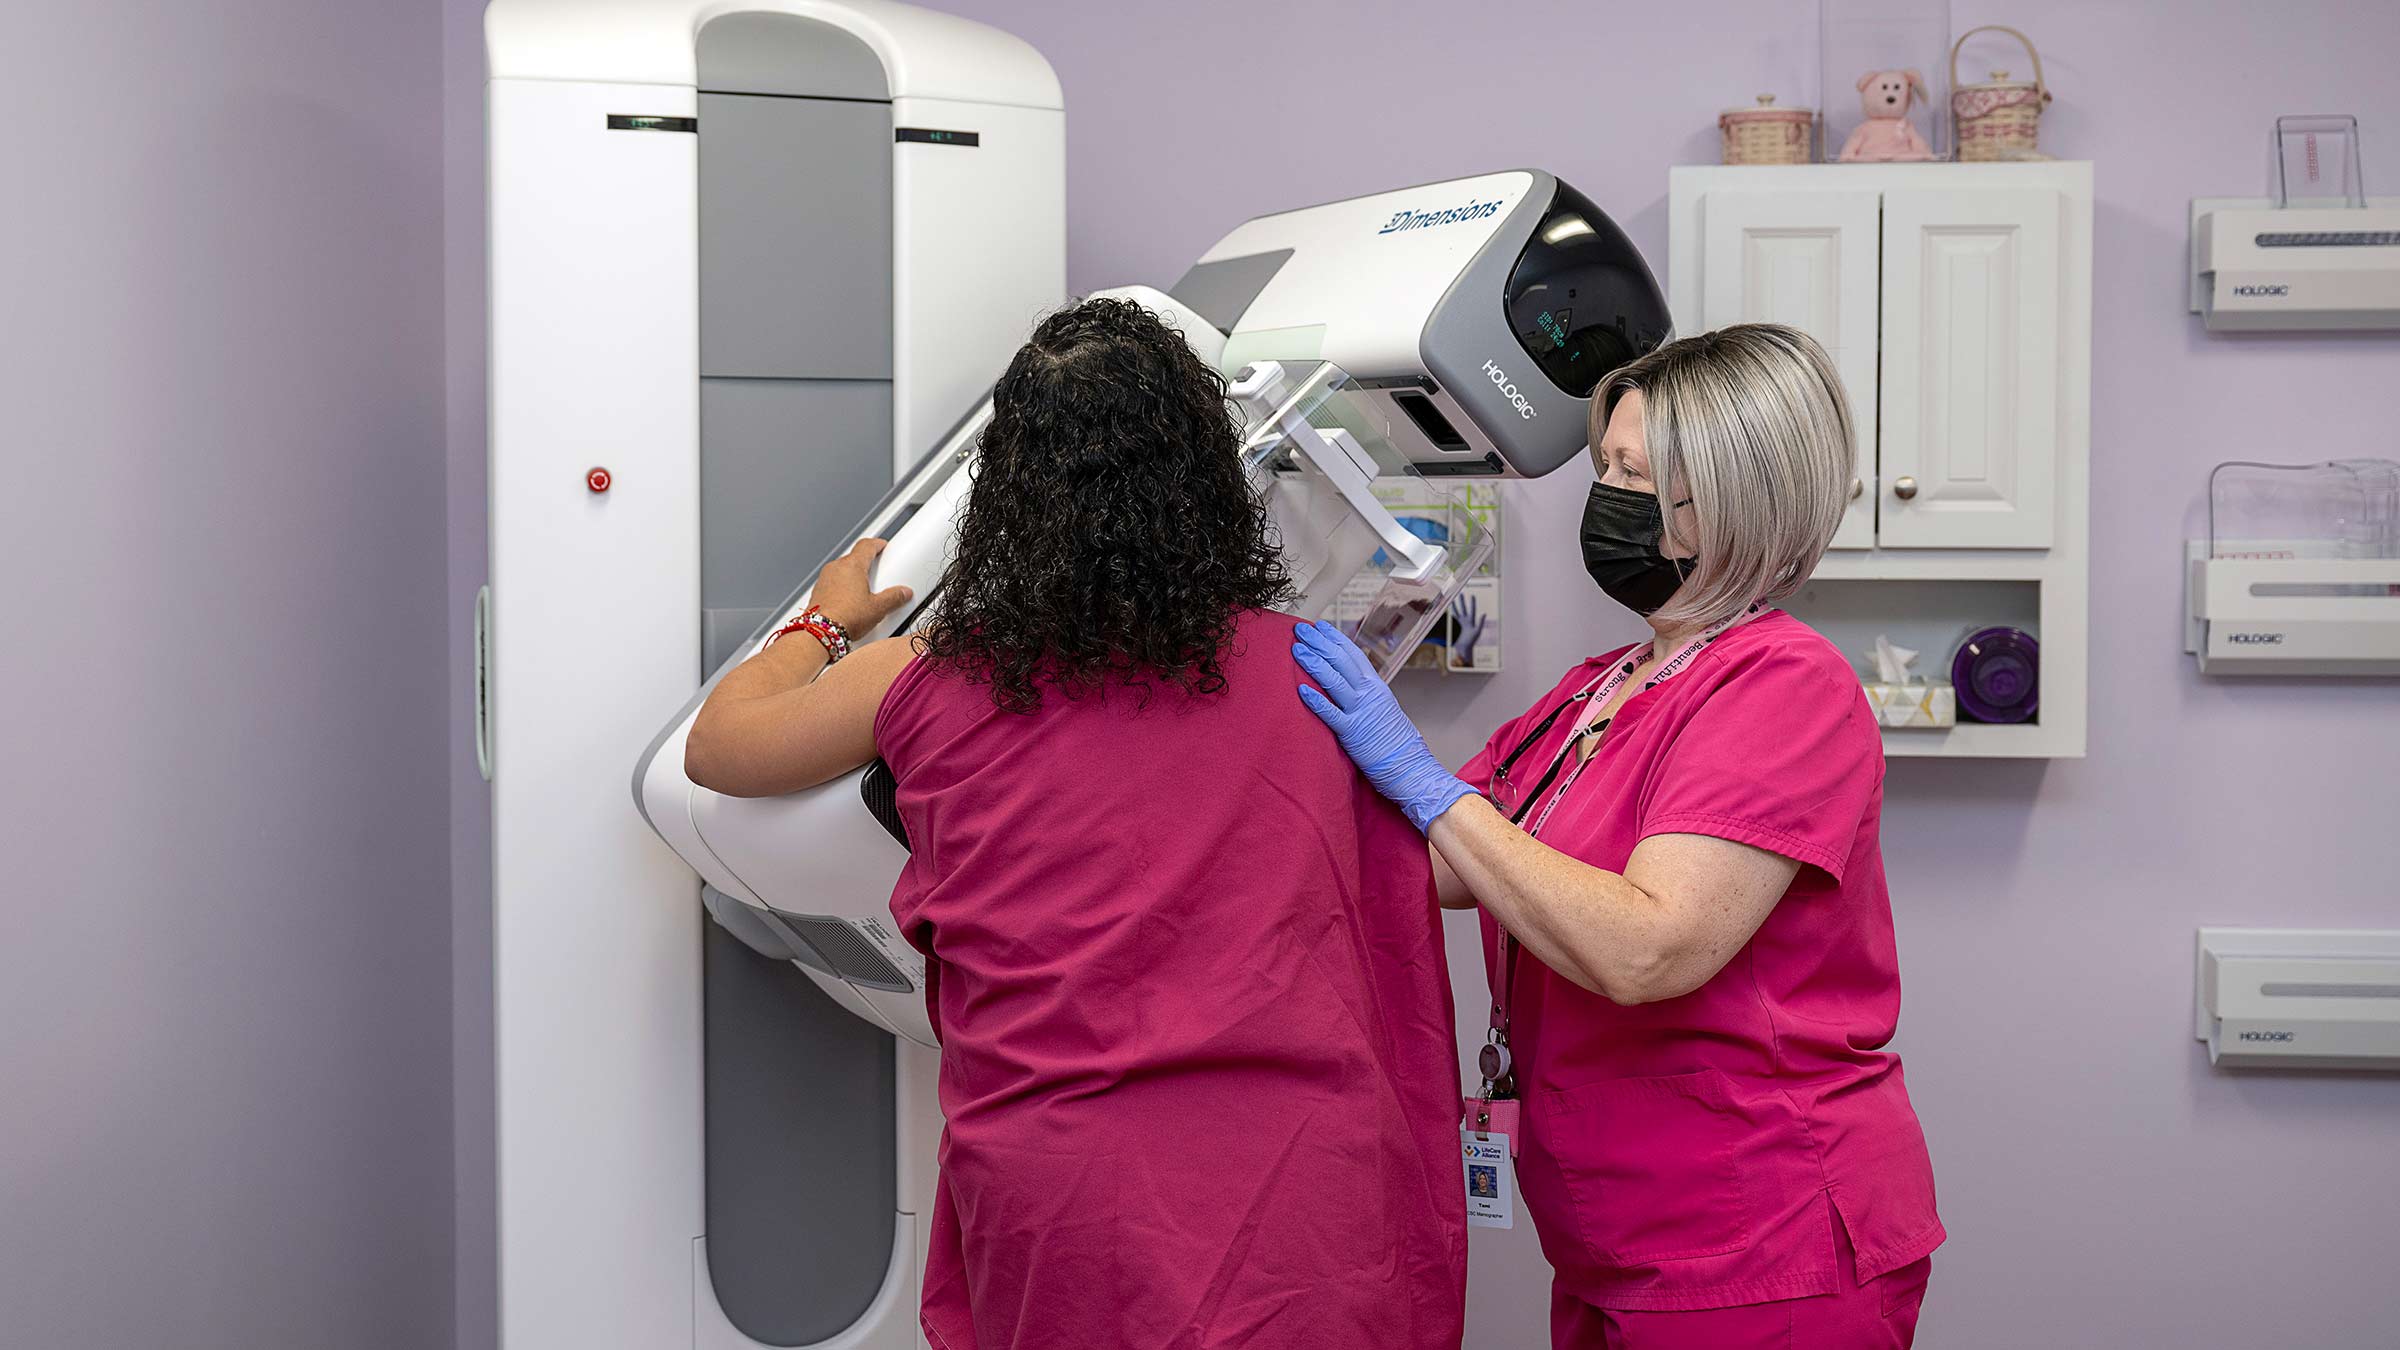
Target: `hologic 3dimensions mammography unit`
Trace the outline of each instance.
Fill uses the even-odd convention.
[[[997,375],[1041,314],[1063,302],[1063,114],[1056,77],[1030,46],[981,25],[883,0],[494,0],[489,10],[492,568],[479,733],[493,776],[499,1280],[503,1345],[527,1347],[915,1347],[918,1274],[940,1125],[919,955],[891,931],[885,908],[905,847],[873,809],[890,791],[873,770],[783,799],[729,800],[684,779],[681,741],[705,688],[808,600],[804,583],[861,535],[889,538],[874,579],[929,594],[940,571]],[[1589,391],[1606,370],[1667,336],[1666,303],[1638,254],[1605,213],[1547,173],[1511,170],[1270,215],[1236,227],[1165,292],[1128,287],[1228,377],[1245,428],[1244,463],[1274,510],[1305,615],[1319,615],[1379,548],[1394,566],[1359,636],[1388,671],[1405,658],[1489,540],[1420,541],[1374,500],[1373,475],[1508,477],[1546,474],[1583,450]],[[909,630],[910,611],[860,640]]]

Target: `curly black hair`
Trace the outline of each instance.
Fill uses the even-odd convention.
[[[1039,708],[1045,684],[1071,699],[1115,681],[1148,693],[1154,680],[1196,693],[1216,693],[1226,686],[1219,658],[1242,609],[1271,607],[1289,595],[1289,583],[1264,507],[1239,463],[1240,430],[1226,399],[1225,384],[1160,317],[1130,300],[1091,299],[1049,315],[1011,362],[995,389],[992,419],[982,435],[972,486],[931,615],[917,635],[926,658],[991,688],[996,706],[1017,713]]]

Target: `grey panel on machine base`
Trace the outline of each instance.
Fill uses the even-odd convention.
[[[706,668],[714,670],[768,610],[783,603],[890,484],[892,468],[892,116],[888,98],[883,68],[863,42],[820,21],[742,12],[710,21],[699,33],[699,148],[702,605]],[[794,962],[829,970],[826,959],[783,919],[709,892],[703,958],[706,1249],[715,1300],[735,1328],[765,1345],[813,1344],[850,1328],[881,1292],[896,1224],[896,1104],[893,1037],[835,1005]]]
[[[706,1238],[710,1280],[721,1308],[743,1333],[770,1346],[804,1345],[827,1339],[855,1323],[880,1291],[891,1253],[896,1207],[895,1067],[893,1038],[840,1008],[793,965],[761,955],[722,926],[704,924],[705,1061],[704,1065]]]
[[[702,26],[695,44],[699,88],[709,92],[888,101],[891,93],[883,63],[863,40],[833,25],[793,15],[753,11],[725,14]]]
[[[700,101],[700,194],[701,372],[706,376],[790,378],[889,379],[892,371],[892,123],[889,105],[702,93]]]
[[[884,381],[702,379],[701,388],[702,594],[705,611],[703,669],[713,670],[825,557],[829,550],[891,487],[892,387]]]
[[[1247,308],[1292,255],[1293,250],[1286,249],[1195,264],[1167,293],[1203,316],[1221,332],[1229,334]]]

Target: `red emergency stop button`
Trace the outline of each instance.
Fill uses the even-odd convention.
[[[608,492],[612,484],[613,477],[609,470],[604,467],[593,467],[587,473],[585,481],[589,490],[595,494]]]

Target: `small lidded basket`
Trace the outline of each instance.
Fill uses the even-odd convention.
[[[1951,99],[1958,159],[1965,162],[2042,159],[2037,147],[2040,113],[2052,97],[2043,80],[2039,55],[2023,33],[2001,25],[1985,25],[1960,36],[1951,53]],[[2023,45],[2035,71],[2032,83],[2012,81],[2008,71],[1993,71],[1989,82],[1961,85],[1958,79],[1958,55],[1968,39],[1982,32],[2006,33]]]
[[[1728,110],[1719,117],[1724,165],[1804,164],[1810,162],[1814,110],[1775,107],[1772,94],[1756,95],[1756,107]]]

